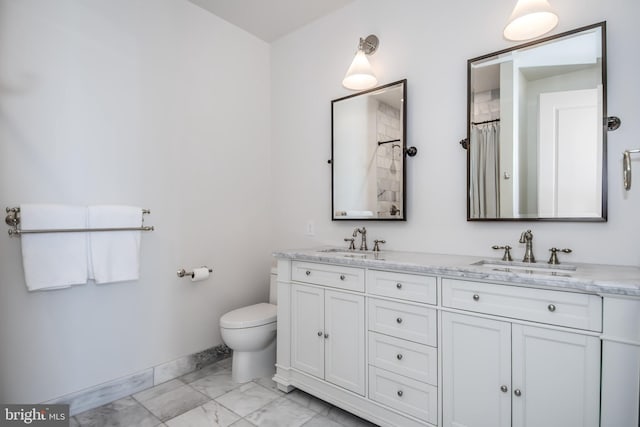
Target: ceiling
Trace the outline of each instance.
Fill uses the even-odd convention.
[[[265,41],[270,43],[283,36],[354,1],[355,0],[188,0],[191,2],[211,12],[234,25],[239,27]]]

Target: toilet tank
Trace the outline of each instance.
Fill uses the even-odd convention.
[[[277,304],[277,267],[272,267],[271,269],[270,280],[269,303],[273,304]]]

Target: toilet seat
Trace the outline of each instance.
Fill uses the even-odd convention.
[[[259,303],[254,305],[243,307],[229,312],[223,315],[220,319],[220,325],[222,328],[233,329],[247,328],[260,326],[276,322],[277,318],[277,305],[266,303]]]

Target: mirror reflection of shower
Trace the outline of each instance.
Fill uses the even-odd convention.
[[[381,114],[380,117],[377,147],[377,203],[377,213],[380,218],[388,218],[400,216],[401,210],[398,206],[401,205],[401,199],[403,167],[401,162],[403,158],[402,140],[399,136],[396,128],[388,118]]]
[[[397,174],[398,170],[396,166],[396,160],[395,149],[396,147],[400,149],[402,148],[397,144],[393,144],[392,147],[392,158],[391,165],[389,170],[391,174]]]
[[[336,220],[360,218],[365,219],[383,219],[404,220],[405,211],[404,207],[405,153],[405,115],[406,81],[401,81],[332,101],[332,219]]]

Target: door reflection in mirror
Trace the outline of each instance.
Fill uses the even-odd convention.
[[[541,219],[606,221],[606,126],[606,87],[605,24],[601,23],[520,46],[469,60],[468,155],[468,220],[522,220]]]

